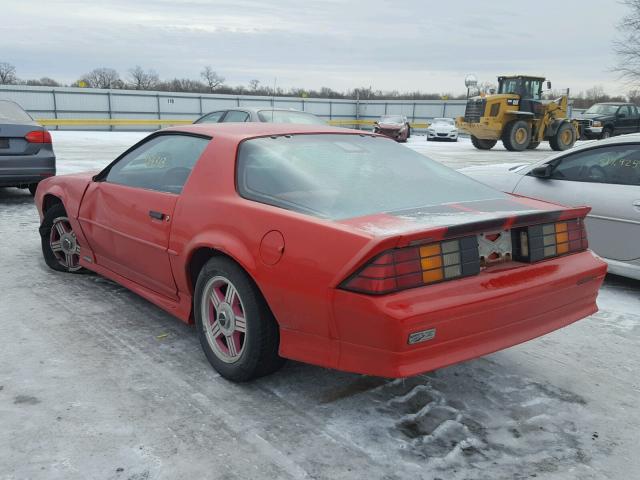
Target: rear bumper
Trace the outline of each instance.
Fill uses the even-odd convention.
[[[494,268],[477,276],[385,296],[373,297],[340,291],[336,294],[334,315],[340,341],[338,369],[387,377],[405,377],[415,375],[488,354],[540,336],[572,323],[597,311],[596,299],[598,291],[606,273],[606,264],[588,251],[529,265],[514,265],[507,269]],[[413,345],[408,344],[409,334],[435,328],[435,336],[430,340]]]
[[[13,186],[21,186],[39,182],[45,178],[56,175],[56,157],[50,151],[45,155],[40,154],[20,156],[0,156],[0,187]]]

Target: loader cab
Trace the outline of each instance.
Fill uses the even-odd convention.
[[[544,111],[544,107],[542,101],[542,96],[543,86],[545,79],[542,77],[516,76],[510,77],[498,77],[498,93],[505,94],[515,94],[520,97],[518,110],[524,112],[529,112],[533,114],[537,117],[543,115]]]

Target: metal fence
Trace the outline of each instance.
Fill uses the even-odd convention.
[[[12,100],[19,104],[36,119],[75,119],[80,120],[103,119],[152,121],[156,120],[171,121],[175,120],[192,121],[205,113],[226,108],[245,106],[287,108],[310,112],[328,121],[372,121],[386,114],[403,114],[414,124],[423,124],[436,117],[455,117],[464,114],[465,100],[459,100],[355,100],[237,95],[179,93],[167,92],[127,90],[113,90],[58,87],[33,87],[17,85],[0,86],[0,99]],[[62,129],[106,130],[153,130],[167,125],[149,123],[142,125],[123,124],[109,125],[82,124],[70,126],[55,126]]]

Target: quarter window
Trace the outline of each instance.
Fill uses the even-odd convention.
[[[552,178],[558,180],[628,185],[640,185],[640,145],[621,145],[614,147],[606,147],[594,149],[569,155],[563,158],[553,169]]]
[[[106,177],[106,182],[134,187],[172,193],[180,193],[196,162],[209,142],[209,139],[185,135],[161,135],[153,138],[127,154],[111,167]]]
[[[208,114],[197,121],[197,123],[219,123],[225,112],[226,111],[217,111]]]
[[[226,116],[224,117],[223,122],[245,122],[249,119],[249,115],[247,112],[239,111],[235,111],[233,110],[228,112]]]

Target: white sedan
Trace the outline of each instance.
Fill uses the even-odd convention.
[[[453,118],[434,118],[432,122],[427,129],[427,140],[443,140],[458,141],[458,131]]]
[[[570,206],[587,205],[593,208],[587,219],[587,227],[591,249],[601,256],[609,265],[609,272],[640,280],[640,134],[631,134],[605,140],[588,142],[533,164],[507,164],[480,166],[462,168],[461,172],[502,191],[540,199]]]

